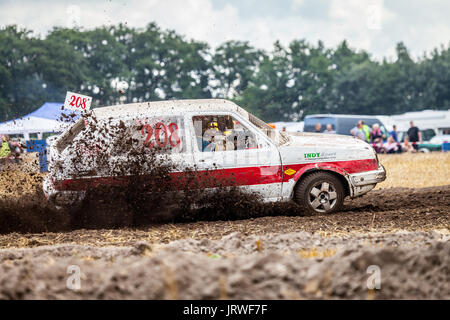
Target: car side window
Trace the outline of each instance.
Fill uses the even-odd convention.
[[[204,152],[230,151],[256,149],[258,148],[257,138],[254,132],[250,130],[239,121],[230,115],[212,115],[201,115],[193,116],[192,120],[193,122],[197,150]]]

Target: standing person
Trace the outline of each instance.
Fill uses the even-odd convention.
[[[315,131],[316,133],[320,133],[321,131],[322,125],[320,123],[316,123],[315,127]]]
[[[382,152],[384,135],[383,135],[379,126],[379,124],[375,123],[372,127],[372,131],[370,132],[371,142],[373,147],[377,153],[378,153]]]
[[[3,135],[2,140],[2,142],[0,152],[0,159],[3,159],[8,157],[11,153],[11,144],[9,143],[10,139],[8,135]]]
[[[380,128],[378,123],[374,123],[372,127],[372,131],[370,133],[371,138],[371,142],[376,143],[380,142],[381,141],[385,138]]]
[[[393,129],[389,134],[389,136],[392,136],[394,140],[394,141],[398,143],[398,138],[397,129],[396,125],[393,125]]]
[[[326,126],[326,130],[322,133],[327,134],[336,134],[336,133],[335,129],[334,131],[331,124],[327,124]]]
[[[362,127],[362,129],[365,135],[365,140],[368,142],[370,142],[371,137],[370,136],[370,130],[369,126],[365,124],[364,120],[360,120]]]
[[[415,126],[414,125],[413,121],[410,121],[410,127],[407,132],[407,137],[408,135],[409,141],[413,146],[416,151],[417,151],[419,147],[418,148],[417,142],[422,143],[422,136],[420,130]]]
[[[368,141],[366,140],[366,136],[362,128],[362,124],[361,121],[359,121],[354,128],[350,130],[350,133],[357,138],[358,138],[364,141]]]
[[[0,152],[0,169],[1,171],[1,166],[9,162],[9,158],[13,149],[13,146],[10,144],[9,140],[10,140],[8,135],[3,135],[1,140],[2,140]]]

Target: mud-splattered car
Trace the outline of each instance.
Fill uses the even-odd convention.
[[[130,171],[100,171],[97,159],[104,158],[114,167],[129,155],[115,148],[116,143],[111,140],[112,128],[123,128],[127,135],[120,140],[129,140],[128,145],[144,146],[143,152],[155,152],[163,155],[175,165],[169,175],[180,178],[188,169],[190,175],[197,175],[201,179],[203,173],[208,172],[214,179],[203,187],[214,188],[225,181],[246,191],[258,193],[264,201],[288,201],[292,199],[309,211],[323,213],[335,212],[341,208],[345,197],[356,197],[368,192],[385,179],[386,174],[371,146],[360,140],[348,136],[305,133],[290,135],[275,130],[264,122],[230,101],[211,99],[207,100],[188,100],[139,103],[98,108],[93,110],[91,115],[80,119],[67,131],[52,142],[49,152],[49,164],[50,172],[44,180],[44,191],[49,200],[59,206],[67,207],[82,199],[89,184],[109,183],[111,176],[130,175]],[[116,152],[105,151],[104,144]],[[94,138],[103,137],[94,143]],[[86,148],[86,140],[91,142]],[[98,128],[109,129],[103,131]]]

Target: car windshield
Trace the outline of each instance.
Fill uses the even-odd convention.
[[[282,145],[288,142],[290,140],[289,139],[288,135],[283,132],[276,130],[266,123],[260,119],[253,115],[249,113],[249,120],[252,124],[256,126],[268,136],[272,141],[278,145]]]
[[[83,118],[79,118],[72,127],[61,135],[58,139],[56,145],[57,151],[61,152],[66,148],[85,127],[85,121],[87,121]]]

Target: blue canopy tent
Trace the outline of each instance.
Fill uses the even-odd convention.
[[[77,115],[77,119],[78,119],[81,113],[79,111],[67,110],[63,110],[62,107],[64,104],[64,102],[46,102],[38,109],[30,113],[23,117],[24,118],[28,117],[45,118],[43,119],[59,120],[62,116],[64,114],[66,115],[70,113],[76,113]]]
[[[13,135],[22,135],[26,141],[27,151],[30,152],[38,152],[39,154],[40,166],[41,172],[47,171],[47,163],[46,142],[44,134],[49,133],[57,133],[61,132],[70,125],[70,124],[81,116],[81,111],[65,110],[62,107],[65,103],[46,102],[38,109],[20,118],[0,123],[0,136],[4,134]],[[37,134],[37,140],[30,140],[30,134]]]
[[[81,114],[79,111],[67,110],[63,110],[62,107],[65,103],[49,102],[45,102],[41,107],[34,111],[17,119],[7,121],[0,124],[0,134],[19,135],[23,135],[26,141],[30,139],[30,134],[37,133],[38,138],[42,139],[44,133],[57,133],[62,131],[65,123],[70,120],[75,120],[79,118]],[[68,118],[66,117],[69,115],[75,115]]]

